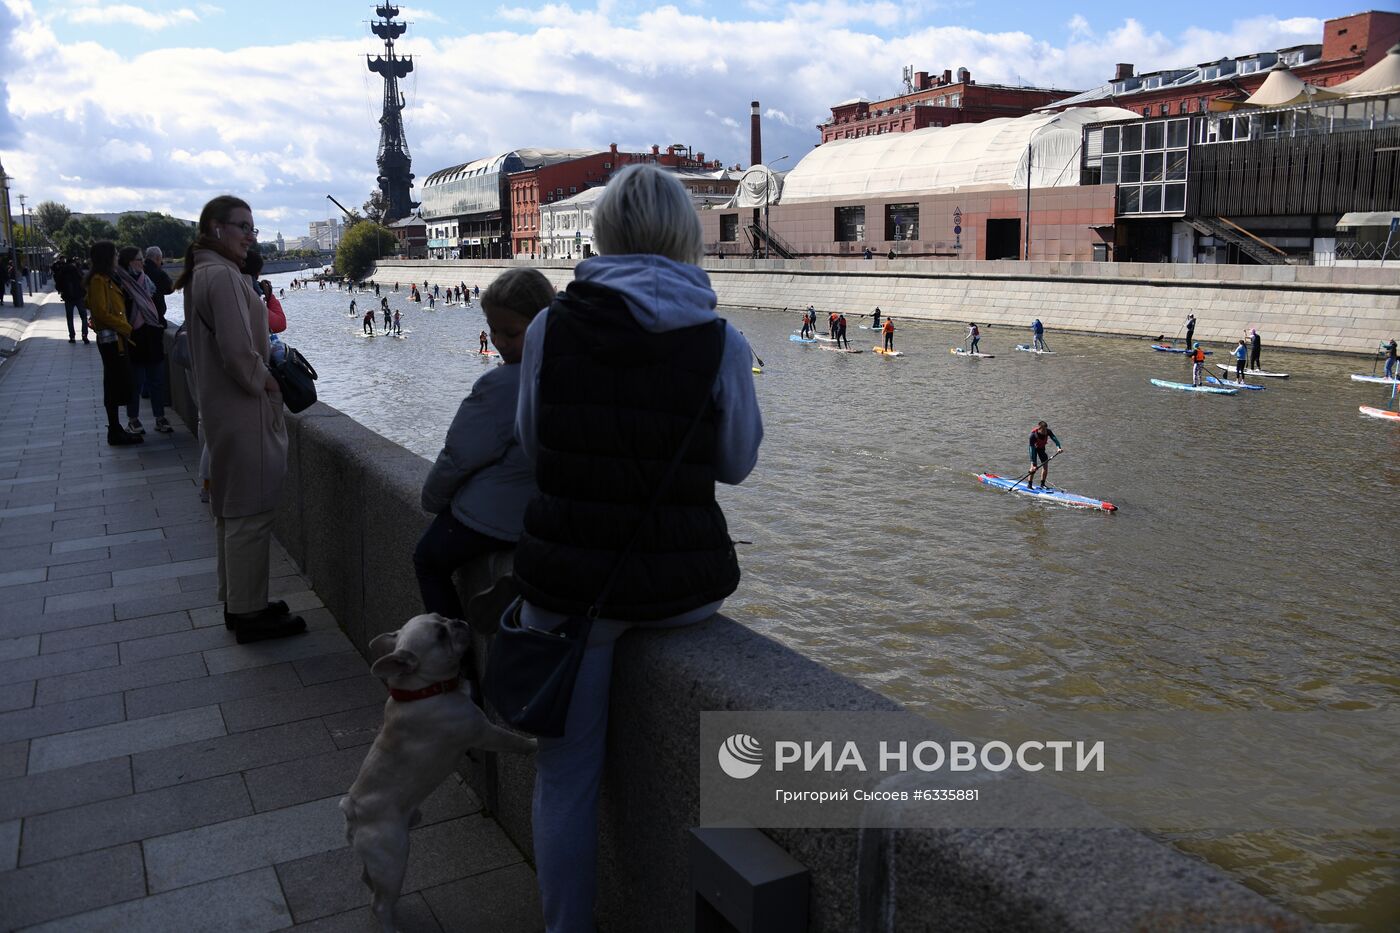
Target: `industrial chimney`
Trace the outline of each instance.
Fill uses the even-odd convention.
[[[1134,65],[1131,63],[1118,63],[1116,66],[1114,80],[1122,80],[1134,76]]]
[[[762,163],[761,128],[760,121],[760,101],[751,101],[751,165],[757,165]]]

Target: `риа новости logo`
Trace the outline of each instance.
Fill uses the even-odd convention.
[[[751,736],[744,734],[733,734],[721,745],[718,755],[720,765],[725,774],[734,779],[746,779],[757,773],[762,765],[763,751],[761,744]]]

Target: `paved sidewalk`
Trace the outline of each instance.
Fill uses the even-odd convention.
[[[371,930],[367,891],[346,841],[337,802],[349,785],[381,720],[385,692],[280,547],[274,551],[272,590],[306,618],[311,631],[300,637],[248,646],[236,645],[215,599],[213,520],[196,495],[197,444],[172,411],[175,435],[147,434],[146,443],[130,449],[106,446],[97,347],[68,344],[61,303],[47,305],[18,354],[0,366],[0,929],[186,931]],[[416,829],[400,917],[404,931],[533,931],[542,927],[533,873],[470,791],[455,776],[423,806],[423,824]]]

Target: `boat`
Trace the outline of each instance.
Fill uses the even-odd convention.
[[[902,351],[892,350],[887,350],[881,346],[872,347],[874,353],[884,356],[891,357],[896,357],[905,355]]]
[[[1117,511],[1117,507],[1110,502],[1067,492],[1059,489],[1039,487],[1031,489],[1022,482],[990,473],[978,474],[978,478],[983,484],[1052,502],[1059,504],[1082,508],[1088,508],[1111,512]]]
[[[950,351],[953,355],[976,358],[994,358],[994,354],[988,354],[979,352],[973,353],[961,348],[951,348]]]
[[[1178,349],[1167,345],[1157,344],[1152,344],[1151,349],[1155,351],[1162,352],[1180,354],[1185,354],[1191,352],[1191,348],[1184,348]],[[1214,353],[1209,350],[1204,350],[1204,354],[1208,356]]]
[[[1020,344],[1015,346],[1015,350],[1043,355],[1053,355],[1055,351],[1036,349],[1029,345]]]
[[[1248,376],[1271,378],[1289,378],[1290,374],[1286,373],[1279,373],[1260,370],[1247,369],[1244,374]],[[1216,364],[1217,368],[1229,374],[1236,372],[1233,365],[1223,364]]]
[[[1391,385],[1397,384],[1400,380],[1395,377],[1390,377],[1359,374],[1352,374],[1350,378],[1354,381]]]
[[[1367,406],[1359,406],[1360,413],[1367,416],[1396,422],[1400,422],[1400,411],[1395,411]]]
[[[817,342],[815,338],[804,338],[797,334],[791,334],[789,337],[790,341],[803,344],[811,345]]]
[[[1150,380],[1151,384],[1160,387],[1207,394],[1238,395],[1239,389],[1206,385],[1197,386],[1187,383],[1183,383],[1164,380],[1154,378]]]
[[[1266,389],[1263,385],[1258,385],[1240,381],[1219,379],[1213,376],[1207,375],[1205,380],[1212,385],[1221,385],[1230,386],[1241,389],[1258,391]]]

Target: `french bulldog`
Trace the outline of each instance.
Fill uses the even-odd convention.
[[[346,817],[347,839],[364,864],[363,879],[372,892],[371,908],[384,933],[393,933],[395,905],[399,899],[409,852],[409,830],[422,818],[417,807],[448,776],[462,753],[470,748],[521,753],[533,752],[536,741],[495,726],[472,700],[461,678],[460,666],[470,644],[470,630],[465,622],[430,613],[413,617],[398,631],[379,635],[370,642],[371,653],[379,654],[370,671],[388,683],[391,697],[386,701],[384,722],[340,808]]]

